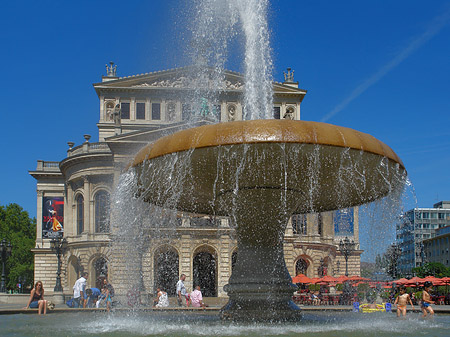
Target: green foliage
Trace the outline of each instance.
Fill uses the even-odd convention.
[[[427,276],[434,276],[439,278],[446,277],[450,277],[450,268],[444,267],[446,266],[441,263],[437,262],[428,262],[430,263],[425,263],[420,267],[416,267],[412,269],[413,273],[418,276],[418,277],[423,278]]]
[[[389,299],[390,295],[390,291],[386,290],[380,292],[380,297],[385,301],[387,301]]]
[[[36,218],[30,218],[28,212],[24,211],[23,208],[16,204],[10,204],[6,206],[0,206],[0,240],[5,239],[11,242],[12,248],[11,255],[7,261],[6,266],[6,287],[13,290],[17,289],[16,284],[18,283],[19,277],[26,278],[26,282],[25,286],[29,286],[33,284],[34,270],[34,257],[31,249],[35,247],[36,231]]]
[[[309,286],[309,290],[313,292],[319,291],[320,289],[320,285],[316,284],[310,284]]]

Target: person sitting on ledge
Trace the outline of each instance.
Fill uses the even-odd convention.
[[[168,297],[167,292],[163,291],[159,288],[157,288],[157,296],[155,300],[154,301],[154,306],[159,308],[162,307],[168,307],[169,305],[169,301]]]
[[[206,306],[203,302],[202,294],[200,290],[200,286],[198,285],[197,285],[190,295],[190,299],[192,304],[192,307],[200,307],[205,308]]]
[[[31,292],[29,300],[27,306],[23,309],[34,308],[38,308],[38,314],[40,315],[41,313],[46,314],[47,306],[47,302],[44,298],[44,290],[43,285],[41,281],[37,281],[35,285]]]

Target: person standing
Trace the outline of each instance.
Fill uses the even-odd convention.
[[[397,317],[400,317],[401,314],[404,317],[406,317],[406,310],[408,302],[412,305],[412,310],[414,310],[414,306],[409,294],[406,293],[406,288],[405,286],[401,286],[399,292],[399,294],[394,303],[394,305],[397,305]]]
[[[39,282],[36,282],[35,287],[32,289],[28,303],[25,309],[32,308],[38,308],[38,314],[40,315],[41,313],[46,314],[47,306],[47,302],[44,298],[44,290],[43,285],[41,281],[37,281]]]
[[[74,307],[78,309],[81,305],[84,309],[86,305],[86,304],[84,300],[85,299],[85,295],[86,283],[88,277],[88,273],[87,272],[83,272],[81,277],[76,281],[73,287],[74,295],[73,294],[74,300],[73,299]]]
[[[189,296],[187,293],[184,283],[186,276],[185,274],[181,274],[180,278],[176,285],[176,290],[178,305],[181,306],[183,305],[183,298],[187,299],[186,300],[186,306],[189,307]]]
[[[433,286],[431,282],[428,281],[424,283],[424,289],[422,293],[422,302],[421,307],[423,314],[422,318],[423,317],[427,317],[427,312],[432,316],[434,315],[434,311],[430,305],[435,303],[435,302],[431,300],[431,292],[432,286]]]

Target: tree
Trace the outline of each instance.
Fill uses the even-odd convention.
[[[439,278],[446,277],[450,277],[450,268],[444,267],[446,266],[439,262],[427,262],[429,263],[424,263],[423,266],[413,268],[413,271],[418,277],[423,278],[427,276],[434,276]]]
[[[6,206],[0,206],[0,240],[5,239],[11,242],[12,248],[11,255],[7,261],[6,266],[6,287],[9,289],[17,289],[16,285],[19,281],[19,277],[26,280],[25,286],[33,285],[34,269],[34,258],[31,249],[35,247],[36,231],[36,218],[30,218],[28,212],[24,211],[22,207],[16,204],[10,204]]]

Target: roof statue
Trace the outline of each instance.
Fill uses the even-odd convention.
[[[116,75],[117,65],[114,65],[114,62],[110,61],[112,62],[109,62],[109,66],[107,65],[106,64],[107,77],[116,77]]]
[[[287,68],[287,72],[288,73],[284,72],[283,71],[284,75],[285,82],[292,82],[290,83],[294,82],[294,70],[292,70],[292,72],[290,67]]]

